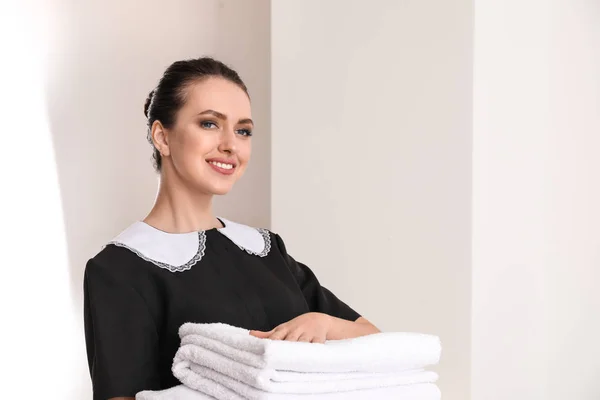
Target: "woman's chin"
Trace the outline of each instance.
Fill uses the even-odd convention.
[[[225,195],[229,193],[233,187],[233,185],[229,184],[225,185],[211,185],[209,188],[209,192],[213,194],[218,196]]]
[[[211,174],[207,175],[193,176],[191,180],[194,182],[194,186],[203,193],[215,195],[226,195],[233,189],[234,185],[239,179],[239,175],[235,174],[220,176],[213,176],[214,172],[211,171]]]
[[[228,194],[230,190],[215,190],[213,193],[213,195],[218,196],[222,196]]]

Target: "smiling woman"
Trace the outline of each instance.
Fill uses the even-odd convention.
[[[251,116],[250,100],[247,89],[237,73],[226,66],[214,60],[205,58],[200,60],[180,61],[173,64],[168,68],[156,89],[151,92],[146,102],[145,111],[148,122],[148,139],[154,148],[155,169],[161,173],[162,192],[169,192],[170,186],[183,180],[193,188],[208,194],[225,194],[230,190],[235,181],[242,176],[250,158],[252,129],[254,125]],[[215,172],[229,176],[229,180],[217,175],[211,175]],[[154,214],[150,213],[149,220],[154,219]],[[186,216],[184,224],[189,223]],[[193,226],[191,231],[199,227]]]
[[[278,340],[321,342],[330,339],[348,338],[379,332],[374,326],[321,285],[311,270],[290,257],[280,236],[263,228],[254,228],[216,217],[212,210],[212,196],[226,194],[243,175],[250,159],[253,124],[249,94],[246,87],[235,71],[210,57],[172,63],[147,99],[144,111],[148,120],[148,138],[153,147],[155,167],[160,175],[160,185],[155,205],[144,220],[133,223],[88,262],[85,273],[85,318],[88,361],[94,388],[94,399],[132,398],[138,391],[166,389],[179,384],[170,371],[179,344],[178,329],[185,322],[209,323],[221,322],[251,330],[253,336]]]

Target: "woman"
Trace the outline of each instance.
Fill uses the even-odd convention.
[[[144,109],[148,122],[148,138],[154,148],[155,169],[160,173],[160,186],[154,207],[144,220],[133,224],[113,240],[87,264],[85,274],[85,325],[88,359],[96,400],[133,398],[138,391],[167,389],[180,383],[171,374],[172,361],[179,345],[178,328],[185,322],[209,323],[220,322],[249,329],[254,336],[279,340],[314,342],[355,337],[375,333],[378,329],[320,285],[311,270],[288,255],[282,239],[276,234],[218,218],[212,212],[212,196],[226,194],[243,174],[250,159],[253,126],[250,102],[246,87],[236,72],[210,57],[176,62],[167,69],[155,90],[150,93]]]

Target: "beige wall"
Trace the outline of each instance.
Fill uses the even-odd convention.
[[[270,96],[270,0],[241,1],[237,0],[221,0],[219,4],[217,27],[217,40],[214,53],[218,58],[236,69],[248,87],[251,96],[253,119],[255,126],[252,142],[253,147],[251,163],[243,179],[238,182],[232,192],[226,196],[217,199],[215,211],[226,218],[253,226],[270,227],[271,198],[270,193],[270,173],[271,161],[270,152],[271,140],[270,129],[271,119]]]
[[[473,189],[473,302],[472,387],[473,399],[560,400],[564,399],[593,400],[600,398],[600,345],[597,339],[600,335],[600,295],[596,284],[600,281],[600,243],[598,229],[600,222],[600,163],[598,156],[600,145],[600,3],[582,0],[534,1],[504,1],[476,0],[475,5],[475,57]]]
[[[440,384],[446,400],[469,399],[470,329],[470,255],[472,28],[472,4],[468,1],[312,1],[273,1],[272,9],[272,227],[288,242],[290,253],[313,268],[324,284],[383,329],[429,332],[440,335],[444,346]]]

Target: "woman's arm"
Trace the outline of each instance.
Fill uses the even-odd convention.
[[[354,322],[330,316],[326,316],[330,319],[327,335],[327,340],[339,340],[364,336],[381,332],[378,328],[366,319],[362,317],[359,318]]]
[[[86,267],[84,278],[84,324],[89,367],[93,385],[94,399],[133,399],[137,393],[143,390],[155,390],[160,387],[159,362],[159,338],[154,315],[145,298],[140,293],[144,292],[141,283],[146,281],[138,275],[133,275],[138,271],[117,258],[108,259],[105,252],[100,257],[90,260]]]
[[[338,298],[330,291],[322,286],[312,270],[307,266],[298,262],[288,254],[283,241],[279,235],[274,234],[274,247],[279,250],[286,265],[296,281],[300,290],[306,301],[309,312],[280,325],[268,332],[251,331],[251,334],[258,337],[292,341],[324,342],[326,340],[346,339],[381,332],[375,326]]]
[[[272,330],[267,332],[257,331],[250,331],[251,335],[261,338],[267,338],[273,340],[300,341],[318,343],[323,343],[327,340],[337,340],[353,338],[381,332],[380,330],[362,316],[355,321],[351,321],[316,312],[311,312],[302,315],[278,326]]]

